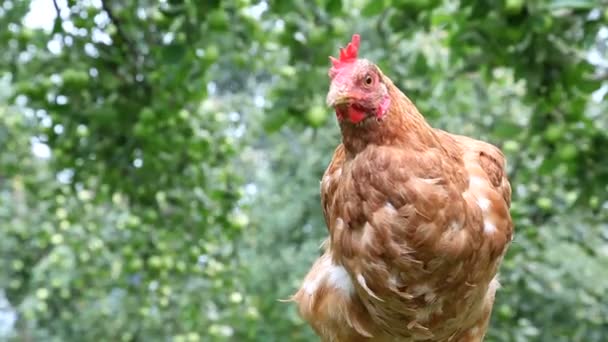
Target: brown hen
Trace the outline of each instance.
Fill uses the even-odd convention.
[[[321,182],[321,199],[329,234],[324,246],[324,253],[315,263],[294,297],[302,316],[324,341],[482,341],[487,329],[498,284],[497,270],[512,239],[513,227],[509,211],[511,190],[505,171],[505,159],[500,150],[491,144],[431,128],[409,99],[372,62],[357,58],[360,36],[354,35],[352,41],[333,62],[330,72],[331,84],[327,100],[336,111],[342,134],[342,143],[338,146]]]

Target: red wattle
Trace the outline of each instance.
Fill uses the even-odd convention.
[[[348,119],[353,123],[358,123],[365,119],[366,115],[366,113],[351,106],[348,109]]]

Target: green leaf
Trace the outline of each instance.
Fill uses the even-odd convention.
[[[278,131],[289,119],[290,116],[286,113],[273,113],[273,115],[268,117],[264,120],[264,127],[266,131],[270,133]]]
[[[327,0],[325,7],[327,11],[328,12],[335,15],[340,13],[342,9],[342,0]]]
[[[374,16],[379,14],[385,9],[387,4],[386,0],[378,0],[376,1],[372,0],[367,2],[367,3],[363,8],[361,14],[367,17],[369,17]]]
[[[178,63],[184,58],[186,51],[187,51],[185,46],[180,44],[173,44],[169,46],[168,46],[163,49],[163,58],[166,63],[170,64],[174,64]]]

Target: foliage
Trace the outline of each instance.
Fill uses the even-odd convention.
[[[363,34],[362,55],[374,61],[410,96],[434,126],[494,142],[507,153],[514,194],[512,213],[516,221],[516,237],[502,269],[502,283],[488,340],[495,341],[603,341],[608,334],[608,310],[602,295],[608,291],[608,167],[603,146],[608,143],[608,105],[602,99],[608,84],[608,14],[606,1],[579,0],[505,1],[319,0],[305,2],[261,1],[55,1],[55,22],[47,31],[27,24],[30,1],[7,0],[0,7],[0,65],[0,256],[0,286],[19,318],[8,338],[16,340],[81,341],[114,340],[311,341],[314,334],[298,317],[293,306],[278,302],[292,294],[318,253],[318,246],[326,234],[318,199],[318,181],[340,137],[335,121],[325,104],[328,58],[356,32]],[[31,1],[34,11],[45,1]]]

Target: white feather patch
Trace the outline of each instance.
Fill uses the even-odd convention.
[[[496,225],[488,219],[486,218],[484,221],[484,231],[486,234],[490,234],[495,232],[496,230]]]
[[[483,212],[487,212],[490,207],[491,203],[489,199],[485,197],[478,197],[476,203],[477,201],[477,204]]]
[[[346,294],[351,295],[354,291],[354,287],[350,277],[344,267],[339,265],[335,265],[332,263],[328,269],[328,283],[335,288],[341,290]]]
[[[485,180],[479,177],[475,176],[471,176],[469,179],[469,188],[473,187],[477,187],[484,186],[486,182],[485,181]]]
[[[384,207],[387,212],[392,215],[396,214],[397,212],[396,208],[390,202],[386,202]]]
[[[313,295],[324,282],[326,286],[330,286],[338,290],[340,290],[347,295],[351,295],[354,291],[354,286],[349,275],[343,266],[334,264],[329,257],[324,257],[319,266],[320,268],[320,273],[316,275],[316,277],[307,280],[303,285],[304,291],[309,295]]]

